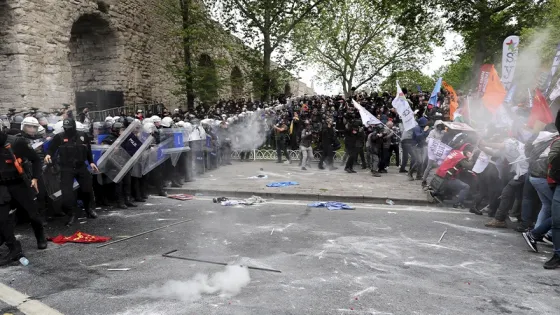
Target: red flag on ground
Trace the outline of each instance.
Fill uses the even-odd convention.
[[[78,231],[71,236],[66,237],[62,235],[57,236],[53,238],[48,238],[48,240],[56,244],[64,244],[69,242],[78,243],[100,243],[105,242],[111,239],[111,237],[107,237],[97,236],[92,235]]]
[[[554,119],[547,102],[545,98],[539,89],[537,89],[533,100],[533,105],[529,119],[527,125],[528,127],[533,128],[536,122],[539,121],[545,124],[554,122]]]

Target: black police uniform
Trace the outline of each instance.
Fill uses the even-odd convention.
[[[131,176],[129,171],[122,179],[119,183],[114,183],[115,196],[117,200],[117,207],[121,209],[126,209],[129,207],[138,207],[131,202]],[[104,144],[111,145],[118,139],[119,135],[120,129],[124,128],[123,124],[119,122],[112,125],[112,133],[105,138],[102,142]]]
[[[38,212],[41,219],[44,220],[46,219],[46,211],[49,200],[44,180],[41,172],[37,177],[38,181],[38,187],[39,191],[37,195],[37,202]],[[42,162],[45,156],[44,146],[41,144],[45,141],[42,137],[38,136],[32,136],[23,132],[17,136],[25,140],[32,149],[34,145],[35,146],[34,150],[37,154],[42,168]]]
[[[53,157],[57,151],[59,156],[58,160],[60,168],[62,201],[62,210],[70,217],[66,225],[72,225],[75,221],[78,210],[77,204],[73,189],[74,178],[79,183],[84,207],[86,214],[91,218],[98,217],[94,210],[90,209],[90,202],[92,191],[92,178],[86,166],[85,161],[89,164],[94,163],[93,159],[90,142],[87,134],[76,130],[76,122],[73,118],[68,118],[63,121],[64,132],[55,135],[48,149],[48,155]]]
[[[47,244],[42,223],[38,216],[35,194],[32,188],[25,182],[15,166],[13,155],[19,158],[27,160],[32,163],[31,174],[32,178],[37,179],[41,171],[41,164],[39,158],[35,152],[29,147],[27,143],[19,138],[9,136],[3,132],[0,132],[0,236],[0,243],[5,242],[10,251],[7,256],[0,259],[0,266],[8,264],[19,259],[23,254],[21,245],[16,239],[14,233],[14,226],[11,202],[16,202],[21,208],[27,212],[37,241],[38,248],[43,249],[47,248]],[[9,143],[11,147],[11,151],[7,148]]]

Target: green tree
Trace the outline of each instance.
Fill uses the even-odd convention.
[[[497,63],[501,57],[503,42],[506,37],[512,35],[519,35],[522,29],[534,25],[539,19],[548,0],[433,0],[444,13],[444,17],[451,28],[464,37],[466,51],[473,51],[473,77],[477,74],[482,64],[486,62]]]
[[[381,91],[389,91],[393,96],[396,92],[396,83],[397,79],[401,88],[407,88],[411,92],[417,92],[417,86],[421,87],[422,91],[426,91],[430,92],[433,88],[436,82],[431,78],[418,70],[409,70],[405,71],[394,72],[389,76],[378,86]]]
[[[560,29],[560,0],[551,0],[544,5],[542,17],[536,22],[539,22],[530,27],[524,28],[521,33],[521,46],[524,43],[530,42],[530,39],[546,28],[549,32],[549,36],[539,49],[543,64],[548,64],[554,57],[557,50],[557,46],[560,42],[560,32],[556,31]]]
[[[176,42],[181,49],[178,53],[170,50],[170,54],[177,56],[174,61],[167,66],[182,87],[175,94],[186,96],[188,109],[194,108],[195,97],[204,102],[208,102],[216,100],[223,81],[218,75],[220,68],[226,65],[225,59],[216,58],[208,59],[208,55],[203,52],[212,51],[217,46],[227,49],[224,45],[224,36],[230,36],[221,29],[217,23],[209,18],[209,12],[208,8],[209,0],[160,0],[157,7],[159,15],[164,19],[165,31],[160,35],[170,42]]]
[[[214,4],[214,17],[235,34],[239,34],[247,44],[261,54],[261,61],[259,69],[253,74],[260,76],[254,80],[261,86],[260,94],[262,100],[268,100],[273,90],[274,76],[279,75],[279,70],[275,75],[273,69],[285,68],[289,69],[296,61],[288,52],[291,35],[295,27],[310,20],[313,15],[317,14],[322,6],[331,0],[217,0]],[[273,52],[275,57],[276,67],[273,62]]]
[[[473,77],[473,55],[470,51],[466,51],[461,54],[454,60],[448,65],[446,65],[435,71],[434,77],[436,78],[441,77],[449,84],[456,89],[467,89],[472,86],[473,80],[477,80],[477,77]]]
[[[322,10],[317,18],[299,27],[295,33],[297,51],[303,54],[307,61],[318,66],[324,79],[331,82],[340,81],[345,95],[350,95],[352,87],[359,88],[365,85],[374,85],[388,70],[397,71],[412,69],[425,62],[433,46],[441,43],[442,29],[429,13],[429,7],[420,1],[347,0],[334,3],[328,10]]]

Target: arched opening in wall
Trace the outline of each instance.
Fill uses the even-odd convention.
[[[235,66],[232,70],[231,75],[231,86],[232,96],[234,99],[238,99],[242,97],[243,95],[244,86],[243,75],[239,67]]]
[[[284,93],[286,97],[288,97],[292,94],[291,89],[290,83],[289,82],[285,84],[284,89]]]
[[[202,54],[199,58],[197,67],[196,71],[195,82],[195,88],[197,97],[204,103],[212,102],[217,100],[218,96],[218,90],[219,86],[218,77],[216,66],[211,57],[207,54]]]
[[[98,14],[86,14],[79,17],[72,25],[70,37],[68,58],[72,71],[72,85],[76,95],[76,106],[79,111],[87,103],[93,103],[93,108],[89,110],[101,110],[125,105],[124,98],[119,78],[117,46],[117,36],[110,26],[108,21]]]

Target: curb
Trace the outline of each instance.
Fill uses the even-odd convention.
[[[383,197],[365,196],[348,196],[329,194],[301,193],[269,192],[262,192],[256,193],[249,191],[219,190],[209,190],[182,188],[164,188],[170,194],[185,194],[206,196],[213,197],[222,197],[220,196],[239,198],[248,198],[257,195],[262,198],[267,199],[292,200],[321,201],[334,201],[360,203],[381,204],[386,204],[387,198]],[[426,199],[415,199],[389,198],[397,205],[408,205],[421,206],[434,205]]]

